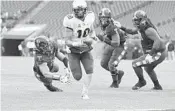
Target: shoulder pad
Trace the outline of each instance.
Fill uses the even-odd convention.
[[[73,15],[72,14],[68,14],[66,17],[69,19],[72,19],[73,17]]]

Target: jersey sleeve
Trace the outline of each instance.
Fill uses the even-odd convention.
[[[73,28],[71,24],[71,20],[73,17],[74,16],[70,14],[66,16],[65,16],[63,20],[63,25],[64,27],[69,29],[72,30],[73,30]]]

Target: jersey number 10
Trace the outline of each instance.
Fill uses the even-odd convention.
[[[77,31],[78,35],[78,38],[85,37],[89,34],[90,30],[91,29],[87,28],[83,31],[84,30],[79,30]]]

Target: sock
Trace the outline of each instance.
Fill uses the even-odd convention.
[[[113,82],[117,82],[118,78],[118,75],[111,75],[113,80]]]
[[[143,73],[143,69],[140,67],[133,67],[134,70],[136,74],[139,79],[139,81],[144,81]]]
[[[155,72],[153,69],[152,71],[148,72],[147,72],[155,86],[159,86],[160,85]]]
[[[118,80],[118,78],[117,71],[111,71],[111,75],[113,80],[113,82],[117,82]]]
[[[84,79],[83,88],[84,91],[89,89],[90,84],[92,79],[92,74],[86,74]]]

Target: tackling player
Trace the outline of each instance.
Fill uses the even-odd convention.
[[[41,81],[48,90],[54,92],[62,92],[62,90],[52,85],[52,80],[58,80],[62,82],[67,82],[68,78],[67,77],[69,76],[64,76],[60,75],[59,71],[59,67],[58,66],[54,61],[55,57],[56,57],[61,61],[63,62],[66,68],[67,74],[69,73],[68,66],[68,59],[59,51],[57,43],[54,41],[45,36],[40,36],[35,39],[35,45],[36,49],[35,50],[36,52],[34,58],[34,65],[33,70],[35,75],[37,79]]]
[[[139,10],[135,12],[133,18],[133,23],[136,28],[134,29],[129,29],[125,27],[121,26],[121,24],[116,24],[116,26],[117,26],[124,31],[130,34],[136,34],[140,33],[142,38],[141,42],[144,54],[144,55],[133,61],[132,64],[134,70],[139,80],[132,88],[133,90],[137,90],[146,85],[146,82],[143,76],[143,72],[142,67],[143,67],[150,77],[154,85],[153,89],[156,90],[162,90],[162,86],[160,85],[155,72],[154,69],[157,65],[161,63],[165,58],[165,45],[158,32],[157,31],[156,27],[155,27],[147,16],[145,12],[141,10]]]
[[[122,59],[126,52],[124,49],[125,37],[124,33],[117,28],[113,23],[118,21],[114,21],[111,16],[112,16],[111,13],[110,9],[107,8],[103,8],[99,14],[99,19],[101,27],[102,33],[97,35],[98,38],[105,43],[103,54],[101,62],[101,66],[108,71],[110,71],[113,81],[111,85],[109,86],[112,88],[118,88],[121,81],[122,77],[124,74],[125,73],[121,70],[117,70],[116,67],[121,59]],[[114,61],[117,60],[117,64],[116,62],[114,67]]]
[[[82,78],[82,70],[80,65],[80,61],[81,62],[85,70],[86,74],[85,80],[83,85],[82,96],[83,99],[89,99],[88,94],[88,90],[91,80],[93,72],[93,65],[94,67],[93,60],[94,62],[93,57],[91,53],[92,47],[93,38],[96,36],[93,26],[94,20],[95,20],[95,16],[93,12],[87,10],[87,3],[83,0],[77,0],[73,1],[73,14],[69,14],[65,16],[63,21],[63,25],[65,28],[65,32],[67,40],[66,39],[66,44],[70,49],[71,53],[68,54],[69,62],[70,65],[69,65],[74,78],[78,81]]]

